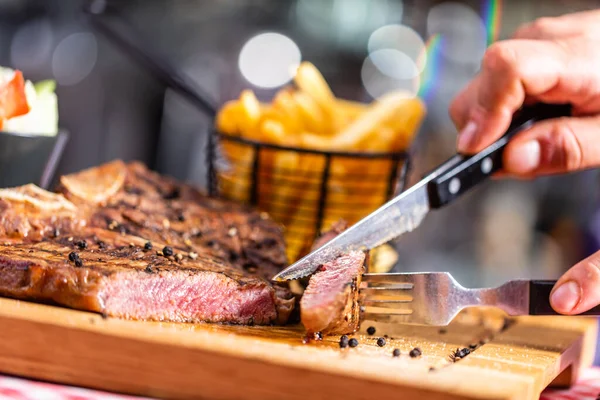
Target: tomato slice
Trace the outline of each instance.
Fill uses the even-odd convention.
[[[5,120],[14,117],[26,114],[30,111],[30,107],[27,101],[25,90],[25,81],[22,72],[17,70],[11,80],[1,85],[0,86],[0,119]],[[0,129],[2,124],[0,122]]]

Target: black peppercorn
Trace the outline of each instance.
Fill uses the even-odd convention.
[[[418,357],[422,355],[420,348],[416,347],[409,352],[409,356],[412,358],[414,358]]]
[[[376,332],[376,328],[372,326],[367,328],[367,333],[370,335],[374,335]]]
[[[459,358],[463,358],[470,354],[470,350],[467,348],[459,349],[457,353],[456,351],[456,356]]]
[[[100,249],[105,249],[106,247],[106,243],[102,241],[98,241],[97,244]]]
[[[385,338],[381,337],[377,339],[377,345],[380,347],[384,347],[386,345],[386,341]]]
[[[179,214],[177,217],[177,220],[181,222],[184,222],[185,220],[185,216],[183,214]]]
[[[149,265],[145,268],[145,272],[148,273],[153,273],[154,271],[153,267],[151,266],[153,265]]]
[[[69,253],[68,257],[71,262],[74,262],[79,259],[79,254],[76,252],[73,252]]]
[[[397,349],[394,349],[392,353],[393,357],[399,357],[401,353],[399,349],[395,348]]]
[[[236,262],[239,258],[239,254],[236,252],[232,250],[230,250],[229,255],[229,260],[232,262]]]
[[[75,266],[77,267],[81,267],[83,266],[83,262],[82,260],[78,258],[78,259],[75,260]]]
[[[347,335],[342,335],[340,338],[339,344],[340,348],[344,348],[348,347],[349,343],[349,339]]]
[[[162,251],[164,256],[169,257],[167,256],[172,256],[174,253],[172,247],[169,246],[165,246]]]
[[[351,348],[357,347],[359,344],[358,340],[354,338],[350,339],[348,343]]]
[[[152,250],[153,246],[151,242],[149,241],[147,241],[144,246],[144,249],[148,251],[151,250]]]
[[[176,199],[180,197],[180,192],[179,188],[175,187],[170,192],[166,193],[163,194],[163,198],[167,200],[171,200]]]
[[[82,250],[87,248],[87,244],[86,240],[78,240],[80,241],[76,241],[75,244],[78,248]]]

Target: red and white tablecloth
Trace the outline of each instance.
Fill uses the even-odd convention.
[[[540,400],[584,400],[600,398],[600,367],[595,367],[583,371],[576,385],[573,386],[567,390],[546,390],[541,396]]]
[[[92,390],[59,385],[34,381],[18,378],[4,376],[0,375],[0,400],[105,400],[131,400],[150,399],[142,397],[127,396]],[[577,384],[567,390],[548,390],[543,393],[540,400],[596,400],[600,394],[600,368],[592,368],[583,372]]]

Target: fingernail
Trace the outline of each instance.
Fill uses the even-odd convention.
[[[580,300],[581,293],[581,289],[579,285],[574,281],[569,281],[564,283],[554,290],[551,295],[550,300],[552,307],[556,310],[560,312],[569,312],[576,307]]]
[[[459,132],[457,146],[459,152],[468,152],[476,136],[477,126],[475,122],[469,121],[461,131]]]
[[[521,174],[530,172],[538,168],[540,164],[540,160],[541,150],[539,142],[535,140],[532,140],[513,147],[508,153],[505,167],[509,172]]]

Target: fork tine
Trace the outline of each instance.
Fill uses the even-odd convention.
[[[364,273],[362,277],[363,282],[374,283],[390,283],[408,285],[413,285],[414,278],[420,274],[394,273]]]
[[[408,311],[412,310],[412,300],[372,300],[368,299],[362,301],[361,305],[365,307],[370,307],[386,309],[401,310],[408,310]]]
[[[461,296],[465,291],[448,273],[440,272],[431,272],[427,273],[364,273],[360,291],[361,318],[384,322],[425,325],[447,325],[461,308],[466,300]],[[442,293],[446,298],[439,298]]]
[[[360,290],[365,291],[374,292],[372,293],[388,294],[385,292],[394,291],[399,291],[403,292],[408,290],[412,290],[415,286],[411,284],[390,284],[383,286],[364,286],[360,287]]]
[[[361,319],[379,322],[390,323],[409,323],[413,322],[411,314],[395,314],[373,313],[366,312],[361,315]]]

